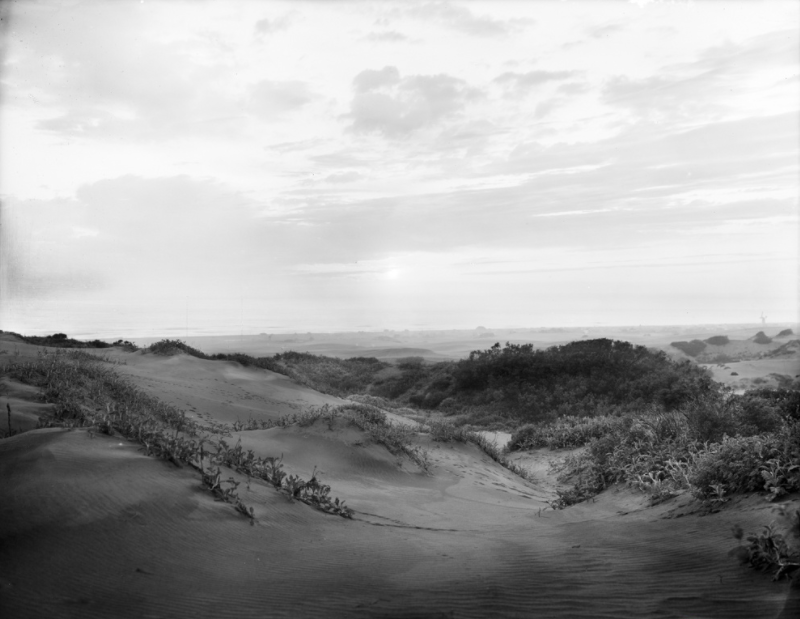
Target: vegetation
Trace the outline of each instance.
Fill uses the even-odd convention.
[[[776,337],[779,337],[790,336],[794,334],[792,329],[784,329],[778,333]]]
[[[707,344],[719,346],[723,346],[730,343],[729,337],[723,335],[721,336],[713,336],[703,341]]]
[[[684,341],[677,341],[670,344],[671,346],[680,350],[690,357],[695,357],[701,353],[706,349],[706,343],[696,339],[688,342]]]
[[[130,352],[135,352],[140,348],[136,344],[126,340],[119,339],[111,345],[115,347],[120,347]]]
[[[563,507],[593,496],[614,483],[623,483],[647,493],[655,503],[687,490],[701,500],[721,503],[734,493],[765,491],[771,501],[800,490],[800,411],[797,392],[770,393],[760,391],[739,395],[728,393],[710,394],[700,397],[672,412],[653,411],[620,417],[606,416],[589,420],[566,418],[538,426],[524,426],[511,437],[510,449],[528,449],[536,447],[586,447],[582,452],[567,458],[561,478],[573,484],[570,489],[560,493],[553,507]]]
[[[5,370],[10,377],[40,387],[45,401],[55,404],[51,415],[40,418],[39,427],[85,427],[103,434],[118,434],[140,443],[145,454],[163,459],[179,466],[186,464],[195,468],[201,473],[204,485],[220,499],[232,503],[237,510],[254,520],[253,509],[245,507],[234,491],[239,484],[232,478],[222,482],[220,466],[227,466],[251,478],[264,480],[291,498],[299,500],[325,512],[349,518],[353,513],[343,502],[329,496],[330,488],[320,483],[315,474],[308,482],[296,476],[287,476],[282,470],[282,462],[274,458],[260,458],[251,451],[243,452],[240,443],[231,448],[224,439],[230,435],[229,428],[221,424],[202,424],[186,417],[185,413],[144,393],[119,375],[109,361],[78,350],[67,352],[57,350],[51,353],[41,352],[33,362],[9,362]]]
[[[497,344],[489,350],[472,352],[469,358],[456,364],[452,376],[452,385],[446,394],[459,401],[494,411],[519,423],[548,421],[566,415],[582,416],[617,415],[654,406],[664,410],[675,409],[699,394],[712,389],[710,374],[688,361],[678,362],[670,360],[664,352],[651,350],[625,342],[600,339],[576,342],[544,350],[534,350],[531,345],[506,345],[503,349]]]
[[[578,416],[619,415],[654,406],[660,410],[672,410],[712,387],[710,375],[689,361],[677,362],[669,359],[665,353],[618,341],[600,339],[577,342],[544,350],[534,350],[533,345],[496,344],[488,350],[472,352],[467,360],[428,364],[418,357],[403,358],[392,364],[365,357],[339,359],[294,352],[258,358],[238,353],[207,355],[178,340],[164,340],[149,346],[148,351],[159,354],[185,353],[204,359],[225,360],[282,373],[305,385],[322,392],[344,397],[375,398],[364,402],[380,402],[383,408],[408,406],[442,411],[457,423],[496,429],[513,429],[521,424],[551,420],[567,415]]]
[[[147,405],[162,427],[179,428],[174,437],[314,423],[322,418],[332,425],[337,418],[356,425],[395,455],[408,457],[427,472],[431,466],[427,451],[414,444],[415,429],[387,422],[383,409],[401,410],[408,406],[440,410],[453,420],[422,421],[433,441],[473,442],[504,466],[524,475],[495,445],[465,425],[514,427],[510,449],[583,447],[582,451],[568,459],[561,476],[573,486],[560,494],[553,506],[562,507],[590,497],[614,483],[625,483],[647,493],[656,502],[687,490],[702,500],[720,503],[736,492],[765,491],[772,501],[800,489],[800,392],[791,389],[750,391],[743,396],[721,391],[706,372],[689,361],[674,361],[662,352],[623,342],[602,339],[582,341],[538,351],[531,345],[496,344],[487,350],[475,351],[462,361],[429,364],[414,356],[391,364],[372,358],[337,359],[293,352],[257,358],[241,354],[207,355],[179,340],[161,340],[146,350],[154,354],[184,353],[207,360],[226,360],[280,372],[316,389],[352,399],[340,407],[325,407],[271,421],[236,422],[231,426],[191,423],[155,402]],[[85,385],[77,374],[55,388],[42,381],[47,397],[57,404],[53,424],[98,425],[92,404],[135,398],[113,380],[106,385],[99,375],[91,377]],[[146,452],[180,463],[193,446],[151,437],[143,442]],[[319,507],[324,504],[318,480],[303,490],[295,478],[287,488],[291,496]],[[241,464],[237,461],[231,467],[268,480],[279,474],[276,463]],[[76,350],[68,361],[86,375],[97,372],[98,360],[86,361]],[[100,425],[128,435],[113,406],[102,416]],[[210,479],[206,485],[218,494],[226,482]],[[720,346],[723,336],[716,336],[706,341]],[[688,347],[707,344],[694,339]],[[106,389],[117,390],[112,397],[104,393]],[[215,454],[225,450],[217,441]],[[137,429],[139,442],[147,438]]]
[[[0,331],[0,333],[6,333],[14,336],[27,343],[35,345],[62,348],[67,348],[82,349],[89,348],[96,349],[109,348],[113,345],[97,339],[89,341],[81,341],[70,338],[64,333],[57,333],[46,336],[24,336],[14,332],[5,331]]]
[[[766,335],[763,331],[759,331],[754,337],[753,342],[760,344],[768,344],[772,342],[772,339]]]
[[[751,534],[746,538],[749,543],[745,548],[741,544],[744,532],[739,526],[734,527],[733,534],[740,544],[740,548],[743,552],[738,553],[743,562],[756,569],[763,571],[770,570],[774,571],[773,581],[778,581],[785,577],[790,579],[794,572],[800,568],[800,510],[792,510],[786,504],[774,506],[777,517],[770,525],[765,525],[762,532],[758,534]],[[785,533],[780,532],[781,527]]]
[[[193,347],[180,340],[175,340],[165,339],[154,343],[147,347],[146,351],[155,354],[166,356],[182,353],[188,354],[195,357],[203,359],[211,359],[214,358]]]

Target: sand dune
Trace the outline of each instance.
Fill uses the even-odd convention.
[[[545,460],[564,454],[541,452],[526,456],[536,478],[529,483],[499,466],[473,445],[433,443],[420,434],[419,444],[430,451],[433,471],[428,475],[407,458],[395,456],[347,421],[319,419],[311,425],[238,432],[231,439],[263,456],[283,456],[287,472],[309,476],[313,471],[356,511],[352,520],[327,515],[277,493],[265,483],[229,473],[241,481],[240,497],[255,509],[256,526],[202,488],[198,472],[144,456],[135,443],[82,430],[40,429],[0,440],[0,616],[5,617],[579,617],[776,617],[786,604],[788,616],[796,616],[796,600],[787,602],[790,587],[738,565],[727,553],[737,544],[729,532],[734,523],[753,531],[770,521],[769,505],[758,497],[741,498],[718,513],[701,516],[685,496],[649,509],[641,496],[619,487],[603,493],[596,500],[557,512],[547,507],[556,486]],[[114,352],[128,364],[117,368],[153,395],[194,412],[228,422],[251,415],[268,420],[306,406],[336,401],[269,372],[180,356],[170,358]],[[8,395],[20,409],[37,394],[10,383]]]

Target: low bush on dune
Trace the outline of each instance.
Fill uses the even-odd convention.
[[[340,359],[290,351],[278,354],[272,358],[276,365],[284,368],[283,373],[303,384],[322,392],[342,397],[355,393],[366,392],[369,386],[380,372],[389,367],[389,364],[370,357],[358,357],[346,359]]]
[[[729,337],[722,335],[724,336],[713,336],[703,341],[707,344],[719,346],[723,346],[730,343]]]
[[[677,341],[670,344],[671,346],[680,350],[690,357],[695,357],[704,351],[707,347],[705,342],[696,339],[688,342],[684,341]]]
[[[396,402],[382,397],[365,394],[352,394],[346,397],[347,399],[358,403],[370,405],[382,409],[398,409],[403,408],[402,404]]]
[[[433,441],[440,442],[458,442],[465,443],[469,442],[473,434],[463,426],[458,426],[446,420],[432,420],[426,423],[426,429]]]
[[[588,443],[593,439],[607,435],[626,425],[630,425],[632,418],[612,416],[586,417],[566,416],[552,422],[539,424],[525,424],[513,433],[509,445],[509,450],[526,450],[546,447],[552,449],[579,447]]]
[[[794,334],[793,330],[791,329],[784,329],[778,333],[776,337],[781,337],[790,336]]]
[[[766,335],[763,331],[760,331],[754,336],[753,340],[755,343],[764,345],[772,342],[772,339]]]
[[[239,444],[231,448],[223,438],[230,435],[230,427],[212,422],[201,423],[186,417],[184,412],[144,393],[118,374],[107,360],[79,351],[64,352],[58,350],[49,354],[41,351],[35,361],[25,362],[10,361],[4,369],[8,376],[40,388],[46,401],[54,405],[52,414],[40,418],[38,427],[84,427],[103,434],[117,433],[141,444],[145,455],[161,458],[179,466],[186,464],[196,468],[201,474],[204,483],[218,498],[232,503],[236,510],[255,522],[253,511],[242,503],[235,491],[239,483],[232,478],[223,481],[221,466],[227,466],[249,477],[265,480],[282,492],[325,512],[350,518],[352,511],[342,502],[329,496],[330,488],[319,482],[315,475],[308,481],[283,473],[281,462],[275,458],[259,458],[252,451],[244,452]]]
[[[148,346],[145,350],[148,352],[159,355],[168,356],[183,353],[202,359],[212,359],[212,357],[195,348],[190,346],[181,340],[177,340],[163,339]]]
[[[576,342],[539,351],[531,345],[497,344],[485,351],[473,351],[466,360],[426,365],[410,365],[402,369],[403,375],[370,387],[370,393],[376,393],[421,407],[461,416],[461,421],[472,425],[505,424],[517,426],[523,423],[547,421],[566,415],[587,416],[621,414],[652,406],[670,411],[712,386],[710,374],[688,361],[678,362],[669,359],[665,353],[618,341],[601,339]]]
[[[792,395],[762,398],[758,393],[738,396],[730,393],[700,398],[677,411],[592,420],[591,424],[575,419],[560,420],[540,427],[522,429],[512,437],[511,449],[547,446],[587,446],[583,452],[567,459],[562,478],[574,486],[560,494],[553,507],[564,507],[594,495],[615,483],[625,483],[650,495],[654,503],[688,490],[699,499],[722,502],[730,495],[743,492],[766,491],[771,500],[800,490],[800,421],[795,417],[797,408]]]
[[[111,345],[115,347],[119,347],[129,352],[134,352],[140,349],[136,344],[126,340],[119,339]]]
[[[744,535],[743,529],[737,525],[733,529],[733,535],[739,542],[739,548],[733,553],[740,558],[741,562],[761,571],[769,570],[773,572],[773,581],[778,581],[785,577],[789,578],[800,569],[800,510],[791,508],[786,504],[774,506],[773,511],[776,517],[769,525],[765,525],[760,533],[752,533],[747,537],[748,545],[743,547],[742,542]]]
[[[408,457],[424,470],[429,471],[431,465],[428,452],[422,448],[413,444],[416,430],[407,425],[389,423],[381,410],[371,406],[353,403],[338,407],[337,411],[351,419],[357,426],[368,434],[372,440],[385,446],[393,455],[404,455]]]

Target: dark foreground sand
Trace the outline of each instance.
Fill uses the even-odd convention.
[[[499,467],[474,446],[431,443],[420,437],[435,464],[432,476],[372,443],[356,428],[319,422],[308,428],[277,428],[238,433],[244,447],[263,455],[283,455],[288,471],[308,477],[315,467],[325,482],[356,511],[353,521],[327,515],[287,499],[259,481],[239,486],[240,497],[255,508],[256,526],[202,489],[198,472],[144,456],[136,445],[123,439],[60,429],[35,430],[0,441],[0,617],[445,617],[761,617],[800,617],[796,590],[789,602],[789,585],[740,566],[728,553],[736,544],[730,529],[736,523],[753,532],[771,520],[769,506],[759,497],[745,497],[715,514],[701,516],[685,497],[648,509],[641,496],[615,488],[591,502],[557,512],[546,507],[555,483],[542,466],[536,466],[541,481],[528,483]],[[168,359],[117,352],[129,362],[119,368],[154,395],[222,421],[283,414],[298,407],[335,401],[271,373],[181,356]],[[36,415],[35,394],[20,387],[13,393],[17,404],[29,401],[18,417]]]

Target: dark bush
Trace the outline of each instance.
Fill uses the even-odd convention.
[[[119,339],[112,344],[112,346],[121,347],[126,350],[130,351],[134,351],[138,350],[138,346],[130,341]]]
[[[785,329],[778,333],[776,337],[780,337],[789,336],[793,335],[793,330],[791,329]]]
[[[767,336],[762,330],[755,335],[752,341],[759,344],[768,344],[772,342],[772,339]]]
[[[181,340],[176,340],[164,339],[150,345],[147,350],[152,353],[162,355],[174,355],[182,352],[201,359],[212,359],[212,357],[195,348],[191,347]]]
[[[730,341],[727,336],[721,335],[723,336],[714,336],[703,341],[707,344],[721,346],[727,345]]]
[[[683,341],[672,342],[671,346],[680,350],[689,356],[695,357],[706,349],[706,343],[696,339],[689,342]]]

